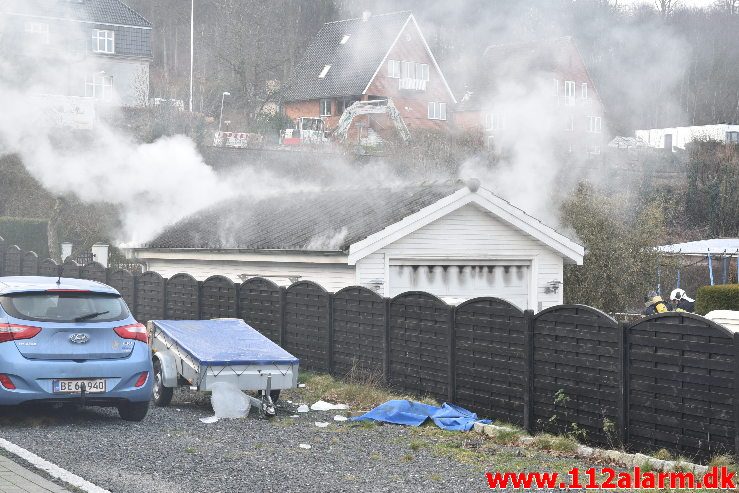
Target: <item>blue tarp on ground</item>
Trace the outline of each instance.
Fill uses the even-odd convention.
[[[428,419],[432,419],[436,425],[445,430],[456,431],[469,431],[475,422],[490,423],[490,420],[479,420],[476,414],[461,407],[446,403],[439,407],[407,400],[391,400],[384,403],[363,415],[351,419],[355,421],[371,420],[403,425],[420,426]]]

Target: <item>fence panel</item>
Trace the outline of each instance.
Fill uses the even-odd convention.
[[[525,331],[527,322],[522,311],[507,301],[496,298],[476,298],[460,305],[455,312],[455,348],[456,354],[455,377],[457,403],[483,415],[518,425],[523,425],[525,354]]]
[[[136,283],[137,294],[136,298],[135,315],[140,322],[165,318],[165,281],[159,273],[149,271],[138,276]]]
[[[38,256],[35,252],[29,251],[23,254],[22,263],[22,267],[21,271],[22,275],[27,276],[35,276],[39,274],[39,261]]]
[[[428,394],[443,400],[448,400],[450,343],[451,326],[450,307],[433,295],[421,292],[410,292],[399,295],[390,301],[390,315],[389,380],[390,384],[405,391],[420,394]]]
[[[74,260],[68,259],[63,262],[62,267],[62,277],[73,278],[80,278],[80,266]]]
[[[285,320],[285,340],[283,346],[287,350],[300,359],[301,368],[323,371],[329,371],[330,361],[329,348],[330,296],[321,286],[309,281],[300,281],[288,287],[286,293]]]
[[[234,318],[238,317],[237,296],[238,298],[237,288],[231,280],[225,277],[216,275],[208,278],[204,281],[201,287],[201,303],[200,307],[201,311],[200,316],[202,319],[223,318]]]
[[[81,278],[96,281],[102,283],[107,283],[107,270],[104,266],[97,262],[91,262],[84,265],[81,269]]]
[[[130,272],[123,270],[117,270],[109,273],[108,284],[113,287],[119,292],[126,303],[133,310],[135,299],[135,280],[133,276]]]
[[[239,317],[268,338],[275,342],[280,343],[281,318],[282,312],[280,288],[272,281],[261,278],[252,278],[243,282],[239,288]]]
[[[738,397],[735,382],[735,347],[730,331],[700,316],[684,313],[666,313],[644,319],[628,328],[629,391],[628,396],[629,441],[634,449],[648,451],[666,448],[691,457],[697,456],[705,458],[718,453],[733,453],[735,444],[735,428],[734,399]]]
[[[199,295],[198,282],[190,274],[177,274],[167,280],[166,287],[166,319],[199,319]]]
[[[6,249],[5,253],[4,276],[16,276],[21,275],[21,261],[23,253],[17,245],[12,245]]]
[[[608,445],[619,439],[617,433],[611,433],[606,423],[612,423],[614,428],[620,422],[619,413],[622,397],[620,386],[623,359],[619,349],[621,334],[617,322],[598,310],[582,305],[563,305],[544,310],[534,317],[533,350],[533,415],[536,428],[558,432],[566,431],[584,434],[588,441]]]
[[[384,369],[386,309],[384,299],[373,291],[363,287],[348,287],[341,290],[334,295],[333,308],[333,361],[334,371],[339,374],[346,374],[356,370],[363,373],[382,374]]]
[[[48,258],[39,262],[38,272],[40,276],[51,277],[57,277],[59,274],[59,265],[52,259]]]

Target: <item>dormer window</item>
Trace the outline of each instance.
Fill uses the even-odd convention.
[[[325,65],[322,70],[318,76],[318,78],[325,78],[331,67],[331,65]]]
[[[114,47],[114,31],[110,30],[93,29],[92,34],[92,52],[99,53],[112,54],[115,52]]]
[[[346,34],[344,34],[339,44],[343,45],[347,43],[350,37],[350,35]]]

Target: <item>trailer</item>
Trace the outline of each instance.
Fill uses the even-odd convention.
[[[167,406],[172,399],[174,388],[184,385],[195,391],[210,391],[216,382],[229,382],[242,390],[258,392],[262,402],[262,414],[268,416],[275,415],[274,403],[279,397],[280,389],[296,388],[297,384],[299,360],[240,319],[214,319],[210,320],[152,320],[147,325],[149,339],[152,349],[155,381],[153,394],[155,406]]]

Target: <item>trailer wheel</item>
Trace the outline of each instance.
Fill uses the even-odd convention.
[[[158,407],[165,407],[169,405],[172,399],[174,390],[173,388],[164,386],[161,365],[161,363],[156,357],[153,362],[154,370],[154,375],[153,398],[154,404]]]
[[[271,390],[270,392],[270,396],[273,403],[273,404],[277,402],[279,398],[280,394],[280,390],[278,389],[276,390]],[[264,392],[264,391],[259,390],[261,391],[258,391],[258,397],[262,396]]]

